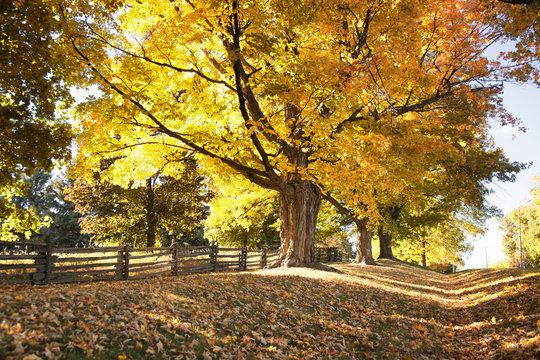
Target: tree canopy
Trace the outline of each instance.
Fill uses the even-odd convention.
[[[62,34],[62,24],[48,1],[44,0],[0,1],[0,189],[0,217],[4,234],[14,231],[37,230],[41,226],[37,214],[13,206],[12,196],[25,194],[28,184],[23,178],[31,176],[40,169],[51,170],[58,161],[63,161],[69,157],[72,132],[65,111],[73,101],[69,91],[70,75],[77,72],[70,70],[73,64],[66,61],[65,50],[58,41]]]
[[[4,221],[0,221],[2,230],[0,238],[4,240],[16,239],[43,242],[49,241],[57,246],[85,246],[89,244],[90,236],[81,232],[79,221],[81,214],[75,212],[75,205],[67,199],[64,191],[67,186],[72,185],[72,181],[68,180],[62,175],[53,176],[53,174],[40,169],[30,178],[24,180],[28,185],[24,194],[13,196],[11,204],[17,211],[33,214],[36,222],[35,226],[31,228],[26,227],[21,230],[4,225]]]
[[[69,154],[69,145],[71,141],[71,128],[58,110],[70,105],[71,98],[65,76],[67,71],[60,48],[54,40],[61,35],[61,24],[49,4],[45,1],[33,0],[31,1],[1,1],[0,6],[1,17],[0,24],[0,61],[2,72],[0,79],[0,155],[2,160],[0,170],[0,190],[21,180],[23,175],[31,176],[33,172],[41,168],[48,170],[52,168],[55,160],[65,159]]]
[[[82,107],[84,133],[80,138],[81,157],[89,168],[100,166],[98,155],[123,157],[105,174],[110,181],[127,184],[126,170],[143,157],[146,165],[137,167],[131,175],[143,180],[180,148],[194,151],[205,168],[212,169],[215,176],[228,176],[231,171],[264,188],[279,192],[281,249],[279,265],[311,265],[321,192],[331,193],[360,216],[378,217],[377,197],[385,193],[390,199],[411,188],[410,183],[424,184],[427,172],[438,174],[464,162],[471,151],[497,152],[487,133],[489,117],[509,125],[517,122],[505,112],[500,99],[501,79],[535,76],[535,65],[522,60],[535,56],[535,45],[525,41],[536,34],[528,21],[512,30],[500,20],[510,18],[531,19],[531,9],[516,13],[516,9],[490,8],[479,1],[373,1],[355,0],[327,1],[154,1],[92,2],[76,1],[59,8],[67,31],[63,40],[71,46],[73,56],[100,82],[105,95]],[[516,39],[522,44],[508,65],[485,58],[485,50],[501,38]],[[460,109],[467,109],[460,117],[451,115]]]
[[[511,266],[519,266],[522,258],[524,267],[540,267],[540,185],[540,178],[536,177],[536,186],[531,191],[532,199],[524,206],[520,206],[518,209],[514,210],[503,219],[501,226],[501,230],[503,230],[503,245],[508,259]],[[521,241],[521,246],[522,256],[520,253],[520,239]]]
[[[79,179],[67,190],[69,200],[75,203],[75,209],[83,215],[80,223],[84,233],[92,235],[94,241],[110,241],[151,247],[156,245],[156,240],[163,244],[168,242],[168,235],[179,237],[188,235],[199,227],[208,214],[207,203],[212,195],[207,189],[204,178],[197,171],[196,161],[188,155],[175,168],[175,177],[158,172],[150,176],[140,185],[134,183],[126,188],[102,180],[99,173],[95,174],[94,181],[89,182]],[[103,171],[115,161],[102,166]]]

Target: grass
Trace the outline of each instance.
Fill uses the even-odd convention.
[[[380,261],[380,267],[334,264],[337,273],[304,268],[263,270],[245,273],[198,274],[175,277],[167,276],[145,280],[44,286],[0,286],[0,359],[54,359],[58,358],[73,359],[311,359],[474,359],[485,358],[532,359],[540,357],[540,272],[515,270],[477,270],[445,275],[393,261]]]

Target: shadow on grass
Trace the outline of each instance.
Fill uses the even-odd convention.
[[[333,264],[339,273],[304,268],[263,270],[250,273],[223,273],[154,278],[147,280],[21,288],[5,287],[11,301],[0,301],[0,354],[4,358],[20,358],[30,353],[46,358],[47,351],[64,358],[129,359],[160,358],[314,359],[389,358],[533,358],[539,350],[538,329],[540,314],[538,273],[471,272],[446,276],[402,263],[384,260],[376,267],[341,264]]]

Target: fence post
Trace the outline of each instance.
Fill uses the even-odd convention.
[[[117,262],[116,269],[115,280],[120,280],[124,278],[124,268],[125,270],[124,261],[124,253],[123,249],[119,249],[117,253]]]
[[[37,284],[41,285],[43,284],[47,284],[50,279],[50,274],[47,280],[47,273],[50,272],[50,268],[48,268],[48,263],[52,257],[48,256],[49,250],[49,244],[48,244],[44,246],[39,246],[39,249],[35,249],[38,255],[35,260],[36,272],[31,276],[32,280],[31,280],[33,284]],[[11,248],[10,251],[14,251]]]
[[[242,247],[239,257],[239,269],[240,271],[244,271],[247,270],[247,249],[246,247]]]
[[[126,280],[129,278],[129,245],[125,245],[124,248],[123,260],[124,260],[123,279]]]
[[[173,252],[173,262],[174,260],[173,267],[173,273],[176,277],[178,274],[178,262],[179,244],[176,242],[174,242],[172,250]]]
[[[263,268],[267,266],[267,250],[268,249],[264,248],[261,250],[260,263],[260,267]]]
[[[44,284],[49,284],[50,282],[51,273],[52,265],[52,243],[51,245],[50,241],[51,240],[47,241],[46,249],[45,266],[45,273]]]
[[[218,249],[217,245],[213,245],[212,248],[212,250],[210,254],[210,262],[212,265],[212,267],[213,271],[217,271],[217,259]]]

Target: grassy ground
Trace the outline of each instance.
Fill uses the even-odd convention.
[[[380,261],[381,266],[369,267],[347,264],[333,265],[340,272],[329,272],[311,269],[265,270],[247,273],[228,273],[165,277],[145,280],[45,286],[0,286],[0,359],[144,359],[158,358],[171,359],[415,359],[540,359],[540,272],[511,270],[479,270],[443,275],[398,262]]]

